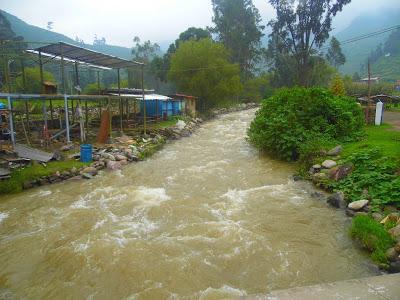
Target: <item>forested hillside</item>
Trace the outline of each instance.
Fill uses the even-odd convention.
[[[112,55],[127,59],[131,59],[131,49],[129,48],[99,43],[94,45],[90,44],[82,44],[64,35],[35,26],[29,24],[23,21],[15,16],[8,13],[2,10],[0,11],[8,20],[11,24],[12,29],[17,36],[22,36],[25,41],[59,42],[60,41],[73,44],[80,45],[93,50],[103,52]],[[35,44],[30,46],[34,47],[39,45]]]

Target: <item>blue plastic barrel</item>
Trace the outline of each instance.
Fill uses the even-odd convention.
[[[80,147],[80,161],[83,162],[91,162],[92,160],[92,145],[88,144],[82,144]]]

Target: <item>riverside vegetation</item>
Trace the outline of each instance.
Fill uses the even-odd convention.
[[[400,133],[392,130],[390,125],[376,126],[364,126],[362,109],[353,98],[335,95],[325,89],[317,88],[295,88],[280,90],[273,96],[264,101],[248,131],[249,139],[256,147],[270,155],[285,160],[298,162],[299,170],[299,177],[312,180],[315,185],[333,194],[326,199],[332,206],[346,209],[347,215],[354,217],[349,234],[371,253],[371,258],[382,268],[394,272],[400,272],[400,150],[398,146],[400,141]]]

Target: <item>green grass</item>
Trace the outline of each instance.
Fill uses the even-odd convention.
[[[386,250],[393,246],[395,242],[388,232],[383,228],[383,226],[370,217],[362,215],[354,217],[352,225],[350,229],[350,235],[357,240],[362,244],[364,248],[368,249],[371,253],[371,258],[383,268],[388,268],[388,261],[385,254]]]
[[[383,124],[382,126],[366,126],[366,136],[359,141],[345,144],[344,145],[343,157],[347,157],[353,153],[360,150],[364,149],[368,149],[374,147],[378,147],[382,151],[382,155],[392,158],[396,158],[400,157],[400,132],[391,130],[392,126],[387,124]]]
[[[79,168],[88,164],[75,161],[56,161],[48,163],[46,167],[41,164],[36,163],[26,167],[22,169],[14,170],[11,175],[11,178],[6,180],[0,181],[0,194],[6,194],[17,193],[22,191],[24,182],[31,181],[40,178],[40,177],[52,175],[58,171],[61,172],[72,169],[74,167]]]

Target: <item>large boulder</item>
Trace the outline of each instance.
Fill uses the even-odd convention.
[[[340,154],[343,150],[342,146],[338,145],[340,146],[337,146],[334,148],[328,151],[327,155],[332,156],[336,156]]]
[[[326,169],[330,169],[336,166],[338,164],[335,161],[331,160],[326,160],[322,163],[322,167]]]
[[[347,176],[351,173],[353,169],[353,165],[351,164],[345,164],[331,169],[329,174],[329,178],[333,180],[338,181],[346,177]]]
[[[359,200],[357,201],[351,202],[348,206],[348,208],[354,211],[358,211],[362,209],[366,206],[368,205],[369,201],[367,200]]]

